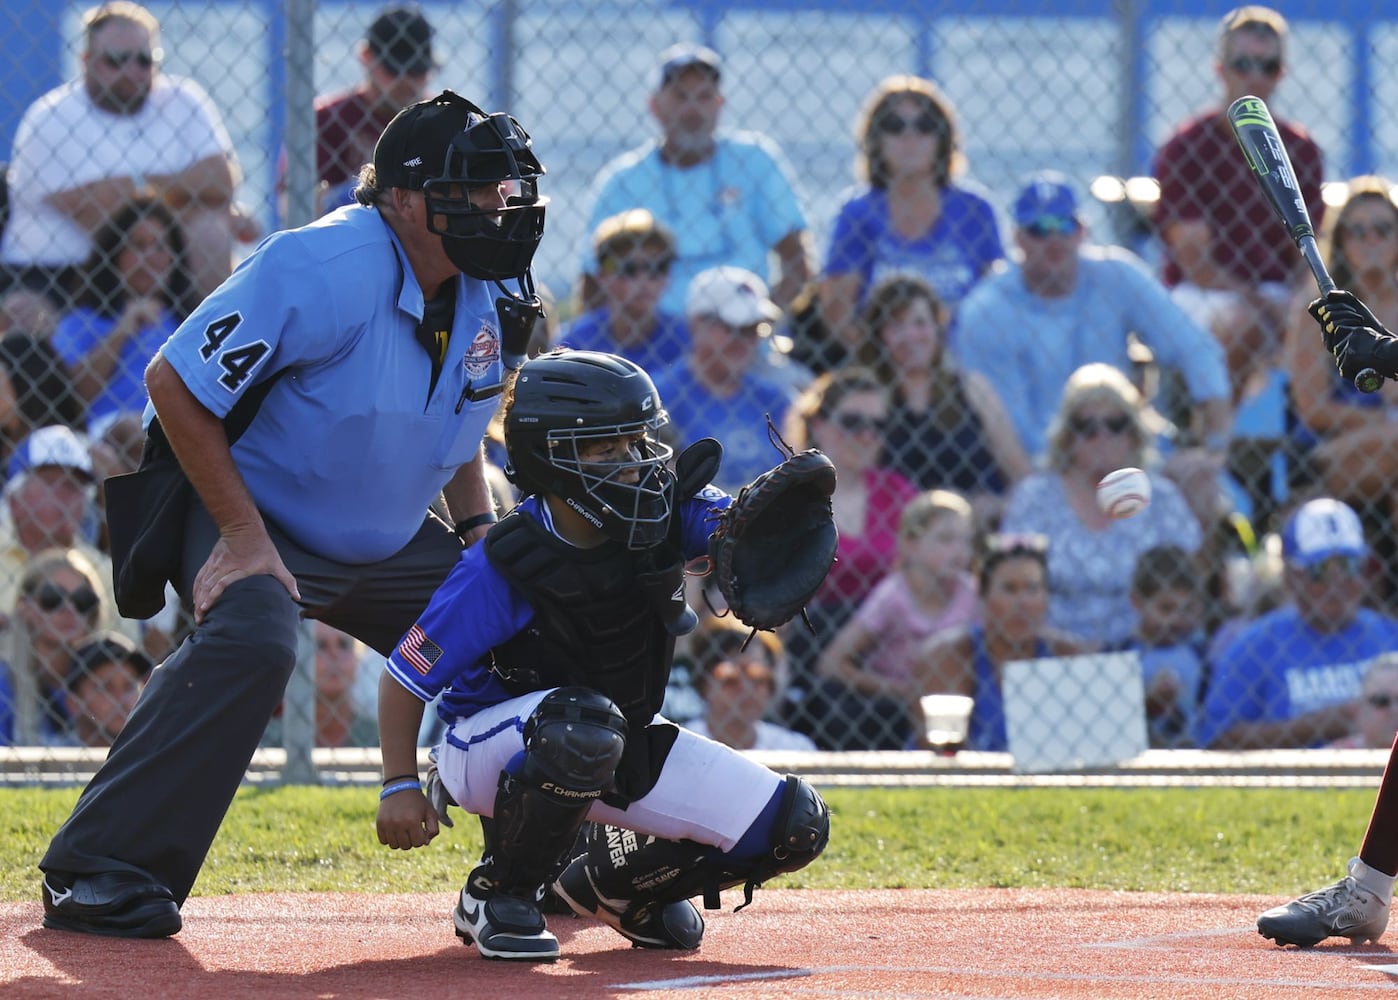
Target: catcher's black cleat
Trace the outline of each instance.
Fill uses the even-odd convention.
[[[463,887],[453,913],[453,922],[456,934],[466,944],[474,943],[482,956],[489,959],[553,962],[559,957],[559,945],[555,936],[547,930],[544,918],[536,900],[497,892],[485,878],[477,878],[481,871],[478,867]]]
[[[172,936],[182,929],[180,910],[169,889],[141,873],[118,871],[86,875],[65,875],[54,872],[45,873],[41,888],[44,910],[43,927],[106,936],[138,938],[160,938]]]
[[[596,916],[632,942],[634,947],[680,950],[695,950],[701,945],[705,920],[690,900],[663,902],[653,900],[644,902],[604,899],[598,893],[588,870],[586,857],[579,857],[567,866],[551,889],[580,916]]]

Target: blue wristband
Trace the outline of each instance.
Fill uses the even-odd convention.
[[[396,783],[382,789],[380,796],[381,801],[398,792],[411,789],[422,791],[422,786],[420,782],[415,780]]]

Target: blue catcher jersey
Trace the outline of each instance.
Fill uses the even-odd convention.
[[[442,693],[439,714],[447,723],[512,698],[490,669],[490,650],[524,630],[536,613],[519,592],[491,564],[481,543],[466,549],[455,567],[438,589],[424,612],[388,659],[387,670],[404,687],[425,702]],[[732,497],[711,485],[679,505],[676,515],[681,519],[681,544],[686,561],[707,553],[707,540],[715,527],[717,513],[731,505]],[[537,519],[556,534],[546,506],[534,495],[521,502],[520,514]]]
[[[496,404],[503,374],[500,332],[491,285],[458,275],[454,321],[448,339],[440,344],[442,371],[430,393],[432,360],[415,335],[424,313],[424,297],[398,240],[376,209],[353,205],[307,226],[268,237],[173,334],[160,351],[198,400],[219,418],[252,386],[283,372],[232,453],[260,511],[299,544],[314,553],[351,565],[377,561],[401,549],[419,528],[429,505],[458,468],[475,457]]]

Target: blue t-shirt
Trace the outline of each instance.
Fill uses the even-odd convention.
[[[581,272],[594,275],[598,267],[590,238],[604,219],[630,209],[645,208],[675,236],[677,256],[659,308],[674,315],[684,315],[688,285],[697,272],[720,265],[736,265],[767,279],[770,272],[769,253],[786,236],[809,228],[784,157],[772,141],[759,133],[739,132],[718,136],[712,158],[684,170],[665,163],[653,142],[620,156],[607,165],[597,179],[592,209],[587,224],[588,241],[582,253]]]
[[[834,224],[824,271],[827,275],[858,274],[862,280],[861,302],[878,280],[895,275],[914,275],[927,280],[947,307],[955,307],[993,263],[1005,256],[994,208],[984,196],[964,186],[950,185],[943,190],[940,215],[927,233],[910,240],[892,228],[885,189],[862,186],[847,193]]]
[[[630,360],[648,372],[656,372],[683,359],[688,349],[690,341],[688,327],[680,317],[659,311],[655,318],[655,327],[648,338],[638,344],[623,346],[616,341],[610,332],[610,315],[606,307],[581,314],[557,339],[558,345],[577,350],[597,351],[619,355]]]
[[[1158,365],[1180,371],[1195,402],[1230,397],[1230,384],[1222,349],[1215,337],[1189,319],[1137,256],[1119,247],[1082,247],[1076,284],[1069,295],[1048,300],[1026,289],[1020,264],[1006,264],[971,290],[959,307],[952,352],[966,369],[982,373],[995,385],[1027,453],[1033,458],[1045,452],[1047,427],[1056,412],[1067,378],[1082,365],[1095,362],[1110,364],[1129,374],[1133,366],[1128,354],[1128,334],[1133,332],[1152,352]]]
[[[686,360],[652,375],[654,384],[671,419],[677,440],[676,452],[701,438],[714,437],[723,447],[722,462],[715,482],[730,491],[736,491],[776,464],[782,457],[768,440],[766,422],[767,414],[780,429],[793,398],[787,390],[752,373],[745,375],[738,391],[727,399],[716,398],[693,374]]]
[[[424,297],[398,240],[374,208],[355,206],[339,210],[305,227],[271,235],[199,306],[161,351],[200,403],[221,419],[249,387],[284,371],[232,453],[261,512],[307,550],[345,564],[371,563],[399,551],[419,529],[428,509],[457,469],[477,456],[503,380],[500,333],[491,285],[463,276],[457,277],[455,312],[442,371],[430,393],[432,360],[415,336],[424,311]]]
[[[1245,627],[1217,657],[1196,729],[1196,744],[1206,748],[1237,723],[1284,722],[1322,708],[1358,699],[1368,662],[1378,654],[1398,650],[1398,621],[1363,608],[1349,625],[1333,633],[1319,633],[1304,622],[1293,605],[1271,611]],[[1325,741],[1318,739],[1312,745],[1319,746]]]
[[[104,417],[121,413],[143,411],[148,400],[144,379],[145,370],[156,353],[179,325],[173,314],[164,310],[158,323],[143,328],[126,340],[118,353],[116,364],[101,391],[88,405],[88,422],[93,423]],[[57,324],[51,340],[55,351],[71,370],[77,371],[87,356],[109,336],[119,320],[119,316],[106,316],[88,307],[79,306],[66,313]]]
[[[528,626],[537,612],[508,580],[490,563],[483,543],[466,548],[415,624],[387,660],[386,670],[407,690],[426,703],[441,694],[437,714],[448,724],[513,697],[492,672],[490,650],[508,641]],[[715,487],[706,487],[682,503],[675,513],[681,524],[680,545],[686,560],[705,554],[716,511],[728,507],[732,498]],[[537,496],[528,496],[516,508],[520,516],[535,518],[556,534],[546,506]]]

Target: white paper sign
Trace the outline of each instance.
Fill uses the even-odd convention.
[[[1138,654],[1125,652],[1006,662],[1002,676],[1008,744],[1016,772],[1043,772],[1073,770],[1116,764],[1142,754],[1148,747],[1142,675]]]

